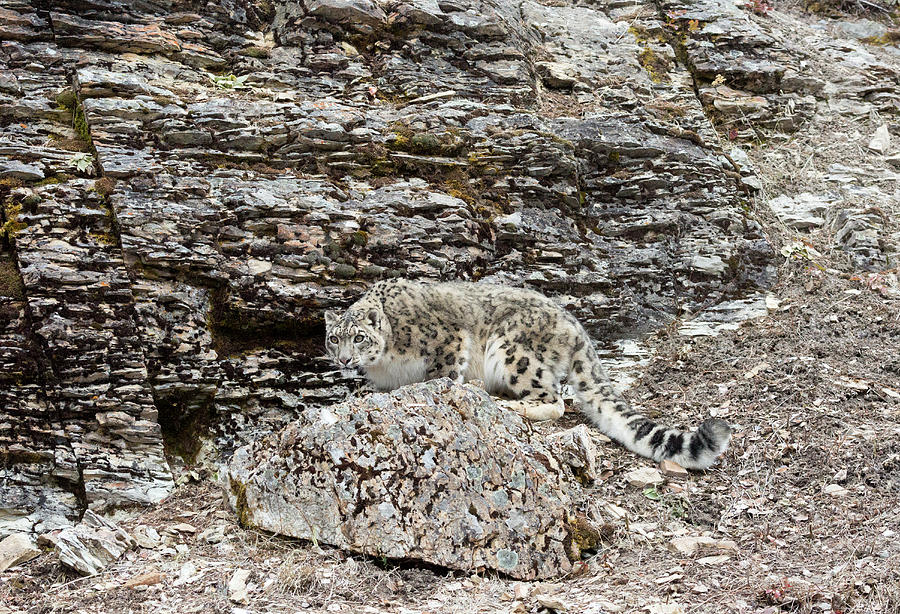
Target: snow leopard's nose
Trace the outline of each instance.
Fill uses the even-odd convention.
[[[339,358],[339,363],[343,366],[348,366],[351,360],[350,358]]]

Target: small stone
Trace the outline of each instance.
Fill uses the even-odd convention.
[[[723,552],[733,552],[737,551],[737,545],[734,541],[728,540],[720,540],[707,536],[685,536],[672,539],[668,546],[671,551],[687,556],[692,556],[700,551],[720,554]]]
[[[271,270],[273,266],[271,262],[262,260],[250,259],[248,262],[248,268],[251,275],[260,275],[265,273]]]
[[[232,576],[227,587],[229,600],[235,603],[246,605],[249,601],[248,587],[246,582],[250,575],[250,570],[242,569],[237,569]]]
[[[853,21],[842,21],[837,24],[836,28],[839,33],[850,38],[857,39],[876,39],[884,35],[887,31],[887,27],[880,23],[867,19],[862,19]]]
[[[178,586],[189,583],[197,578],[196,573],[196,568],[194,564],[190,562],[186,562],[181,568],[177,577],[172,586]]]
[[[755,191],[761,191],[763,187],[762,183],[758,176],[754,175],[747,175],[742,177],[742,182],[751,189]]]
[[[60,563],[85,575],[97,575],[107,566],[119,558],[128,550],[136,545],[136,540],[112,521],[99,516],[91,510],[87,510],[78,525],[64,529],[58,533],[43,535],[42,539],[55,546],[59,554]]]
[[[225,525],[217,525],[204,530],[199,536],[200,541],[210,544],[214,544],[222,542],[225,538]]]
[[[516,600],[522,600],[527,599],[530,593],[530,588],[527,584],[519,582],[514,585],[513,590],[513,594]]]
[[[154,527],[140,525],[134,529],[133,536],[139,545],[143,548],[152,549],[158,547],[161,542],[161,537]]]
[[[729,555],[714,555],[712,556],[702,557],[696,560],[700,565],[714,565],[719,564],[728,560],[731,558]]]
[[[311,0],[304,5],[309,14],[334,22],[357,23],[372,25],[385,21],[386,16],[380,7],[371,0]]]
[[[556,62],[536,62],[535,68],[543,81],[548,87],[562,89],[570,89],[577,81],[577,68],[572,64]]]
[[[828,202],[821,198],[809,193],[803,193],[795,197],[791,197],[784,195],[771,199],[768,204],[777,217],[786,224],[795,228],[802,229],[822,226],[825,222],[824,215],[829,206]]]
[[[158,584],[164,581],[166,576],[163,573],[154,571],[138,575],[125,581],[122,586],[126,588],[133,588],[139,586],[148,586]]]
[[[590,432],[586,425],[579,425],[570,429],[554,433],[547,437],[547,441],[557,453],[558,457],[569,465],[577,479],[583,482],[591,482],[595,480],[597,475],[596,464],[597,452],[592,440]]]
[[[878,153],[883,154],[887,153],[891,145],[891,139],[887,124],[882,124],[875,132],[871,140],[868,145],[868,148]]]
[[[613,520],[619,520],[627,516],[627,511],[623,508],[611,503],[607,503],[603,509],[605,514]]]
[[[36,165],[23,163],[17,160],[0,160],[0,178],[12,178],[27,181],[39,181],[44,179],[44,174],[40,167]]]
[[[543,607],[555,612],[565,612],[568,610],[568,606],[559,598],[555,596],[545,595],[538,594],[535,598],[538,603]]]
[[[601,612],[609,612],[614,613],[621,612],[624,608],[623,606],[612,602],[606,599],[602,598],[594,598],[594,604],[599,607]]]
[[[845,488],[837,484],[829,484],[822,489],[824,493],[833,497],[842,497],[846,496],[850,492]]]
[[[23,533],[14,533],[0,541],[0,573],[9,568],[28,561],[39,555],[41,551],[33,543],[30,537]]]
[[[766,108],[769,104],[766,98],[745,91],[733,89],[724,85],[713,88],[703,88],[700,93],[702,101],[709,104],[726,116],[734,116],[751,115]]]
[[[178,523],[169,528],[173,531],[176,531],[180,533],[189,533],[193,534],[197,531],[196,527],[187,523]]]
[[[640,488],[661,484],[665,481],[660,471],[654,468],[645,467],[630,471],[625,475],[625,479],[633,486]]]
[[[660,462],[659,468],[664,476],[682,479],[688,477],[688,471],[683,467],[671,460],[664,460]]]

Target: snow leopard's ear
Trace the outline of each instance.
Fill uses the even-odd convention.
[[[370,309],[367,314],[367,319],[369,323],[373,326],[377,327],[380,320],[380,315],[377,309]]]
[[[339,318],[336,312],[329,310],[325,310],[324,314],[326,325],[327,327],[331,327],[336,324]]]

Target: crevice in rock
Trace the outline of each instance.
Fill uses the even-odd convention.
[[[325,353],[323,342],[325,329],[324,316],[321,312],[313,311],[304,317],[291,318],[289,313],[283,318],[262,319],[257,312],[249,313],[242,312],[229,305],[228,291],[224,288],[214,288],[210,294],[210,308],[207,321],[213,339],[214,347],[220,356],[229,356],[238,355],[254,349],[280,347],[308,357],[321,356]]]
[[[693,93],[705,116],[712,126],[714,131],[718,132],[717,125],[700,95],[700,78],[683,42],[686,35],[685,26],[668,16],[662,0],[651,0],[656,8],[660,23],[668,25],[675,29],[661,28],[661,35],[672,50],[678,63],[686,69],[691,78],[691,85]],[[697,134],[692,136],[696,136],[696,140],[690,136],[683,137],[699,145],[721,151],[721,147],[715,143],[704,143]],[[739,181],[739,185],[746,191],[746,186]]]
[[[151,385],[158,414],[158,420],[161,430],[165,452],[171,463],[171,459],[176,457],[189,466],[195,463],[205,441],[211,438],[217,420],[213,397],[202,397],[195,394],[160,397]]]

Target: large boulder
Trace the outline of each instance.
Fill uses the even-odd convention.
[[[289,536],[302,538],[373,556],[419,560],[464,571],[488,568],[522,579],[548,578],[569,572],[592,532],[582,519],[575,519],[570,494],[581,488],[564,465],[516,413],[502,409],[482,390],[470,385],[455,385],[445,378],[359,398],[331,407],[311,408],[279,432],[236,451],[225,479],[230,500],[243,524]]]

